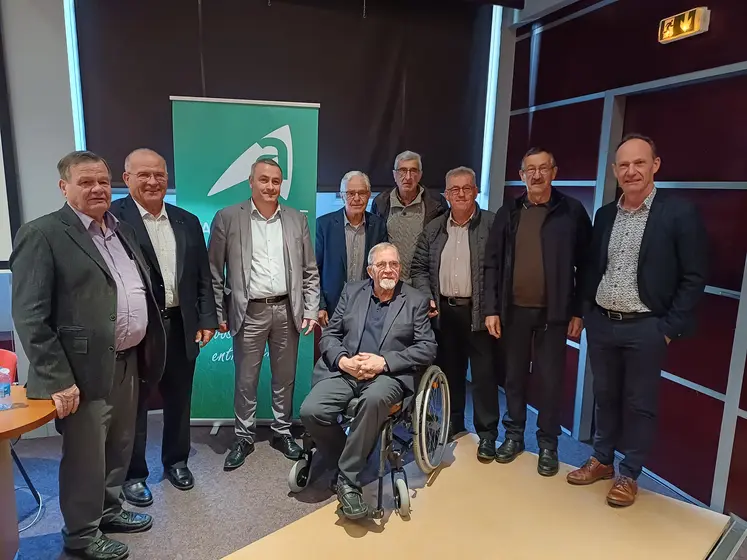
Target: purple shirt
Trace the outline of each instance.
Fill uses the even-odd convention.
[[[117,316],[115,328],[116,343],[115,347],[116,351],[122,351],[137,345],[142,341],[145,335],[148,322],[148,316],[145,286],[136,263],[128,254],[116,233],[119,222],[111,213],[107,212],[104,218],[106,232],[90,217],[73,208],[91,237],[116,283],[117,301]]]

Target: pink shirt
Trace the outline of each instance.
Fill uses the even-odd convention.
[[[107,212],[104,218],[106,232],[90,217],[73,208],[83,224],[105,262],[116,284],[117,298],[117,313],[115,329],[115,351],[126,350],[139,344],[144,338],[148,322],[148,315],[145,285],[135,261],[131,259],[117,233],[119,222],[111,213]]]

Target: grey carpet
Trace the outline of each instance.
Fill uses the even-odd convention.
[[[192,491],[182,492],[175,489],[163,477],[160,457],[161,415],[152,415],[149,422],[148,461],[151,471],[149,482],[155,500],[152,506],[143,510],[155,517],[152,531],[137,535],[112,535],[130,545],[133,560],[213,560],[221,558],[312,512],[332,500],[332,493],[327,489],[329,474],[319,475],[311,486],[301,494],[289,494],[286,480],[291,463],[268,445],[269,431],[261,431],[258,445],[243,467],[227,474],[222,468],[225,453],[232,440],[232,428],[223,426],[217,436],[211,436],[208,428],[198,427],[192,428],[193,448],[189,464],[196,478],[196,486]],[[61,441],[59,437],[19,441],[16,449],[33,482],[44,498],[44,514],[35,526],[21,534],[20,560],[65,559],[60,532],[62,518],[59,510],[57,473]],[[560,441],[559,456],[563,462],[578,466],[588,458],[590,447],[563,434]],[[16,492],[20,525],[24,526],[34,517],[36,503],[26,490]],[[528,450],[536,453],[536,415],[529,411],[526,444]],[[639,483],[645,488],[677,498],[675,493],[648,477],[642,476]],[[371,464],[366,479],[373,479],[375,468]],[[16,486],[24,486],[24,480],[17,474]],[[501,410],[505,410],[505,401],[501,393]],[[474,429],[468,420],[468,428]]]

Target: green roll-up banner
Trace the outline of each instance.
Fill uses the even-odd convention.
[[[249,175],[251,166],[257,159],[271,157],[279,163],[284,173],[280,201],[307,214],[313,243],[315,232],[319,104],[171,97],[173,120],[174,166],[177,205],[199,216],[207,242],[211,223],[216,211],[250,198]],[[217,422],[234,419],[234,365],[231,336],[219,333],[201,352],[197,362],[193,392],[191,418],[197,423]],[[303,399],[309,391],[313,361],[313,335],[301,336],[294,396],[294,414],[296,418]],[[258,391],[257,419],[272,419],[269,358],[265,350]]]

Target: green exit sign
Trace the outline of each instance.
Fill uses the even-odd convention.
[[[708,30],[710,18],[710,10],[706,7],[698,7],[665,19],[661,20],[659,27],[658,39],[660,43],[665,44],[704,33]]]

